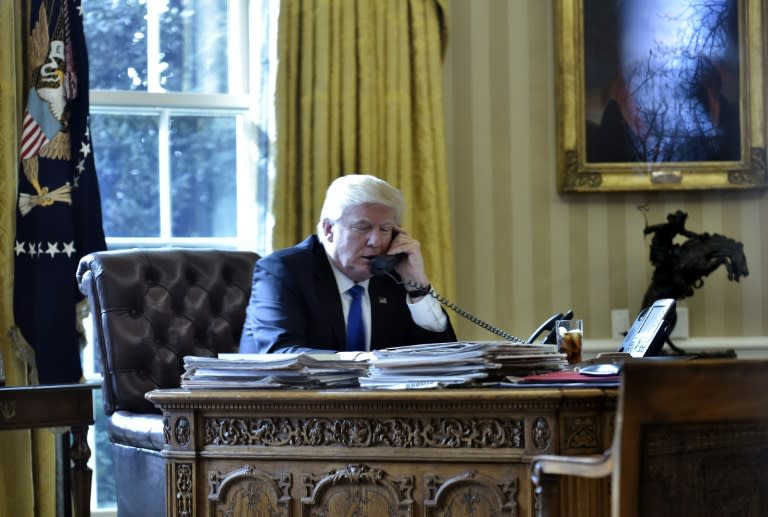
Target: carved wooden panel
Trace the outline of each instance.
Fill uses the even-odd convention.
[[[288,517],[290,513],[290,493],[292,482],[292,477],[290,473],[282,473],[275,477],[261,471],[250,464],[230,472],[208,471],[208,486],[209,515],[220,517]]]
[[[401,417],[379,418],[296,418],[274,417],[244,418],[230,417],[209,417],[205,419],[204,445],[246,445],[282,447],[313,446],[426,448],[524,448],[523,420],[512,418],[407,418]]]
[[[445,480],[437,476],[428,476],[425,480],[425,488],[427,492],[427,498],[424,503],[426,517],[454,516],[477,517],[518,517],[519,479],[497,480],[474,471],[468,471],[460,475]]]
[[[370,517],[412,517],[414,504],[412,493],[414,483],[413,476],[392,477],[386,471],[363,464],[357,464],[330,471],[321,475],[309,473],[304,474],[303,481],[306,496],[302,497],[302,517],[311,517],[361,516]]]
[[[192,414],[177,414],[170,417],[166,415],[163,419],[163,430],[164,442],[172,448],[185,449],[190,449],[193,447],[192,440],[194,432],[192,423],[193,419]]]
[[[577,416],[563,418],[562,426],[563,430],[563,439],[562,450],[568,453],[581,450],[582,451],[601,452],[603,449],[602,444],[600,422],[598,417],[594,415],[581,415]]]
[[[691,424],[651,426],[644,430],[643,450],[645,467],[641,473],[641,515],[657,517],[686,515],[755,517],[768,515],[768,483],[765,476],[758,476],[759,472],[768,467],[768,422],[737,422],[718,424]]]
[[[167,485],[166,503],[168,506],[167,514],[175,516],[190,516],[194,515],[193,510],[194,502],[193,498],[194,478],[195,467],[193,463],[185,462],[175,462],[169,464],[166,471],[168,480]]]

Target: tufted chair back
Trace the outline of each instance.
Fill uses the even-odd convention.
[[[138,413],[158,412],[143,396],[152,389],[179,387],[183,366],[183,357],[187,355],[214,356],[220,352],[237,352],[251,287],[253,267],[258,255],[251,252],[204,249],[157,248],[96,252],[81,258],[77,273],[79,289],[88,299],[93,323],[94,339],[103,375],[104,410],[108,416],[118,411]]]
[[[93,338],[102,371],[104,410],[107,415],[107,430],[111,444],[117,493],[117,512],[120,517],[164,517],[166,505],[166,469],[162,451],[165,443],[163,416],[143,396],[155,388],[179,388],[185,355],[214,356],[219,352],[237,352],[250,294],[253,268],[258,256],[251,252],[204,249],[156,248],[96,252],[81,258],[76,275],[80,291],[87,296],[93,323]]]

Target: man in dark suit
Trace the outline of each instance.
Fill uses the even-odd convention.
[[[373,176],[353,174],[337,178],[328,189],[318,225],[318,232],[295,246],[278,251],[260,259],[254,270],[252,291],[241,341],[240,353],[293,352],[315,350],[340,351],[349,349],[347,326],[353,301],[348,289],[354,285],[362,286],[361,314],[364,332],[364,349],[371,350],[402,345],[455,341],[456,337],[446,313],[429,293],[430,283],[425,272],[419,242],[412,238],[399,226],[404,207],[402,193],[387,183]],[[393,276],[371,276],[370,267],[372,257],[382,254],[403,254]]]

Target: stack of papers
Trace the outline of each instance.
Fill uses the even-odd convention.
[[[562,370],[568,365],[565,354],[558,353],[556,345],[515,343],[510,341],[475,341],[418,345],[390,348],[372,352],[367,377],[360,377],[359,382],[362,387],[396,389],[433,388],[447,386],[470,386],[494,384],[513,378]]]
[[[220,354],[218,358],[194,356],[184,356],[185,371],[181,378],[181,388],[214,389],[272,388],[299,388],[310,389],[348,387],[358,385],[358,378],[366,373],[369,364],[365,354],[342,352],[338,353],[287,353],[257,354]]]
[[[218,358],[195,356],[184,356],[185,371],[181,378],[181,387],[189,389],[301,388],[311,389],[357,387],[392,389],[415,389],[454,386],[482,386],[513,382],[520,378],[564,370],[568,365],[565,354],[557,353],[557,345],[516,343],[509,341],[466,341],[396,347],[369,352],[240,354],[220,354]]]

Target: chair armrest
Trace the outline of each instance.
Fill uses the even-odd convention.
[[[609,450],[600,455],[577,456],[541,455],[533,457],[531,479],[534,486],[535,502],[535,516],[540,517],[560,517],[560,476],[572,476],[592,478],[602,478],[611,474],[613,466],[611,451]]]
[[[592,478],[598,478],[605,477],[611,474],[613,466],[611,451],[610,450],[598,455],[576,456],[544,455],[540,455],[533,458],[532,476],[538,476],[543,474],[554,475],[563,475]]]

